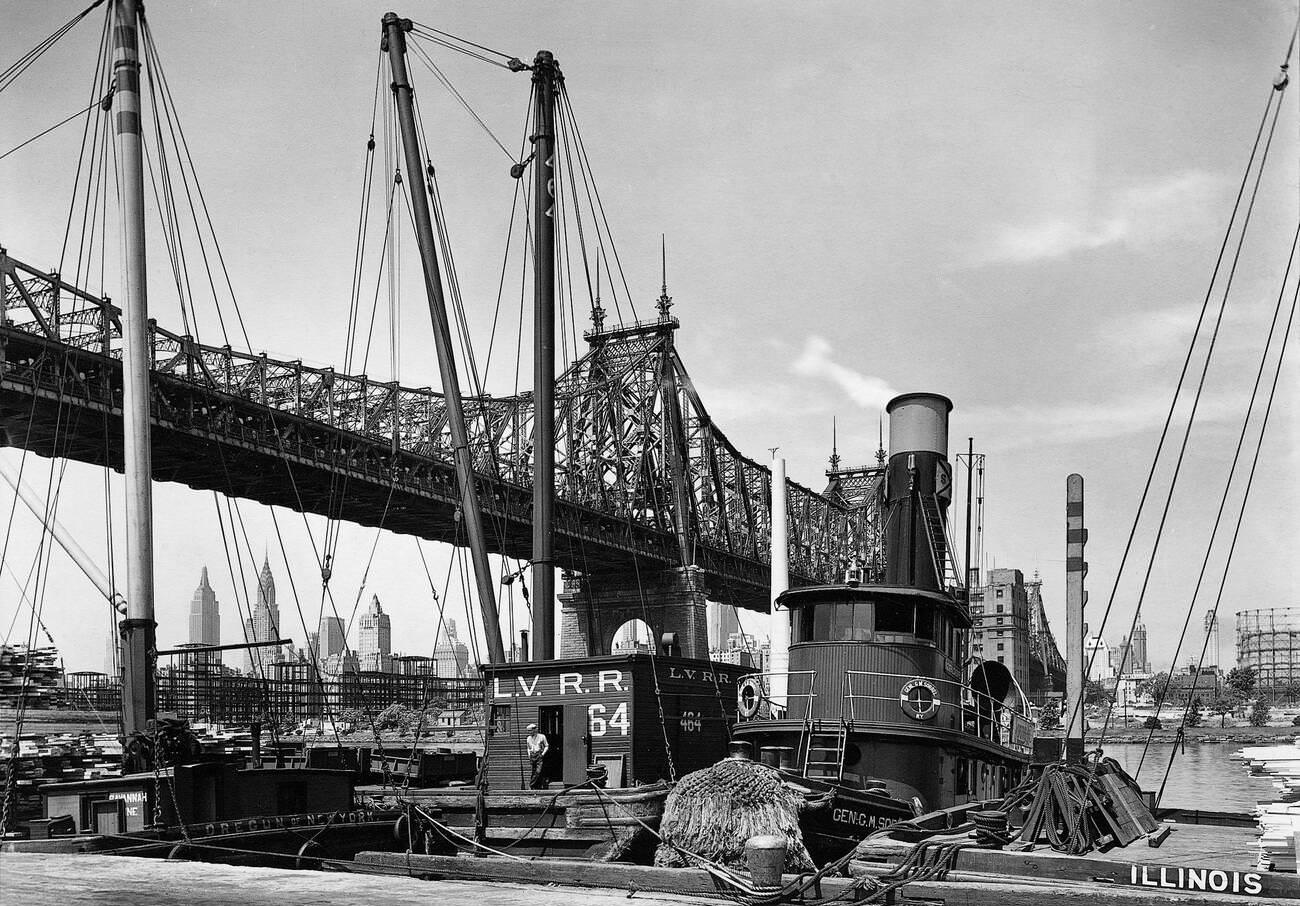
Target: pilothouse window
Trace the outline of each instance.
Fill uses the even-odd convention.
[[[876,631],[887,633],[912,633],[914,629],[914,608],[911,602],[892,600],[887,598],[877,601],[876,606]]]
[[[933,641],[936,637],[935,624],[936,615],[932,606],[927,603],[917,603],[915,635],[920,639]]]

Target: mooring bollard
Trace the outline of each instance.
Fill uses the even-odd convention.
[[[786,861],[787,841],[783,836],[771,835],[756,835],[747,840],[745,846],[746,860],[754,886],[760,888],[780,888],[783,869]]]

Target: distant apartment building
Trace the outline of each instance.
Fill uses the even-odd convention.
[[[989,571],[986,585],[971,590],[970,609],[972,621],[970,648],[973,657],[1004,664],[1022,688],[1028,688],[1030,677],[1030,626],[1029,597],[1022,572],[1017,569],[998,568]]]
[[[710,653],[711,659],[718,662],[728,663],[760,672],[764,669],[766,648],[760,645],[757,639],[753,636],[738,630],[731,633],[723,646],[712,649]]]
[[[393,672],[391,616],[384,612],[377,595],[373,595],[370,604],[366,612],[359,618],[359,638],[357,652],[361,671],[374,672]]]
[[[190,605],[188,643],[192,646],[217,646],[221,644],[220,615],[218,600],[209,582],[208,568],[203,566],[200,581],[192,597]],[[221,652],[199,652],[191,656],[192,662],[213,665],[221,663]]]
[[[1084,645],[1084,668],[1087,680],[1105,682],[1114,678],[1116,674],[1113,666],[1112,649],[1099,634],[1087,638]]]

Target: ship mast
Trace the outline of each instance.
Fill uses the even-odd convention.
[[[493,579],[488,558],[481,511],[473,471],[472,451],[469,446],[451,335],[437,257],[413,106],[413,93],[406,66],[404,33],[412,28],[411,22],[389,11],[383,18],[384,37],[381,46],[388,53],[405,157],[410,201],[414,219],[444,396],[446,403],[461,501],[460,509],[464,520],[482,613],[490,664],[502,664],[505,660]]]
[[[148,311],[147,307],[143,159],[138,31],[140,8],[139,0],[114,0],[113,57],[114,92],[113,119],[121,203],[123,307],[123,409],[127,571],[127,614],[121,625],[123,665],[123,726],[125,735],[147,732],[148,723],[157,715],[154,663],[156,656],[152,532]]]
[[[556,85],[561,76],[551,51],[539,50],[532,66],[535,90],[534,179],[535,230],[534,343],[533,527],[531,569],[533,647],[538,661],[555,658],[555,610],[553,530],[555,457],[554,398],[555,366],[555,203],[554,178]]]

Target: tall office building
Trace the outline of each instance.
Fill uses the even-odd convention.
[[[972,621],[970,640],[971,654],[979,659],[1002,663],[1023,688],[1029,688],[1030,670],[1030,617],[1029,592],[1020,569],[1002,569],[989,570],[985,587],[971,589],[970,610]]]
[[[214,646],[220,645],[220,614],[218,600],[209,582],[208,568],[204,565],[201,574],[200,582],[194,593],[190,604],[188,641],[191,645]],[[204,652],[197,658],[202,662],[212,664],[220,663],[220,652]]]
[[[323,616],[320,622],[317,637],[317,656],[322,659],[337,655],[343,654],[347,648],[344,622],[340,617],[332,616]]]
[[[469,650],[458,638],[454,620],[447,618],[444,638],[440,638],[435,646],[434,653],[437,675],[443,677],[457,677],[469,675]]]
[[[258,579],[256,599],[252,615],[245,622],[245,632],[248,642],[262,642],[278,640],[280,636],[280,623],[275,584],[269,565],[269,556],[264,559],[264,564]],[[284,661],[284,652],[277,646],[248,649],[245,659],[246,672],[261,675],[267,665]]]
[[[708,602],[707,607],[709,642],[711,650],[724,650],[729,648],[731,635],[740,632],[739,618],[735,606],[714,602]]]
[[[377,595],[373,595],[367,612],[360,617],[358,650],[360,669],[364,671],[381,672],[393,672],[393,661],[391,651],[391,617],[384,612]]]
[[[1148,656],[1147,641],[1147,631],[1145,625],[1139,620],[1134,627],[1129,644],[1130,656],[1129,671],[1137,673],[1151,673],[1151,667]],[[1217,651],[1215,660],[1217,663]]]

